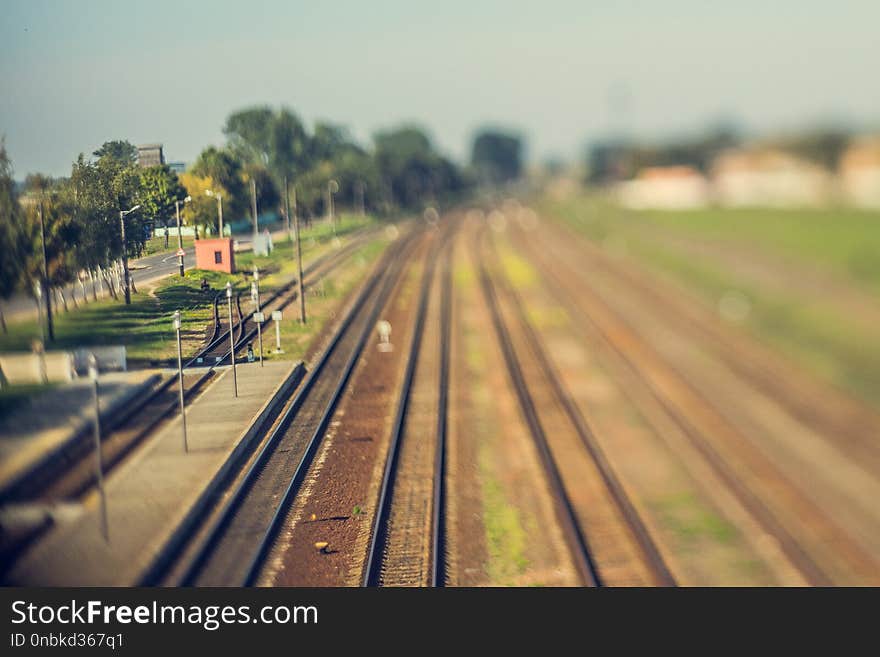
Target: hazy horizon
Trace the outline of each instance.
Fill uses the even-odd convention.
[[[79,152],[89,153],[108,139],[164,143],[167,159],[191,162],[205,145],[223,143],[222,124],[230,112],[251,105],[289,106],[310,125],[317,119],[346,125],[360,142],[367,143],[374,132],[406,121],[424,126],[441,149],[458,160],[466,160],[473,131],[487,124],[518,130],[528,141],[530,160],[578,157],[587,142],[617,133],[653,138],[698,132],[717,122],[732,122],[749,132],[789,131],[821,123],[879,125],[880,91],[874,68],[880,57],[880,4],[865,1],[764,3],[746,0],[734,6],[685,0],[605,6],[559,0],[510,11],[504,2],[452,2],[426,9],[396,0],[365,4],[338,2],[332,6],[276,2],[153,3],[133,5],[11,0],[0,28],[0,86],[0,127],[19,179],[32,171],[65,176]]]

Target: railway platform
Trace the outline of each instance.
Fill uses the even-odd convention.
[[[0,501],[5,497],[5,493],[42,463],[64,449],[84,432],[90,432],[93,421],[92,381],[84,377],[42,393],[0,419],[0,475]],[[127,371],[102,374],[99,395],[102,420],[112,417],[127,404],[149,389],[161,376],[154,370]]]
[[[300,378],[301,366],[292,362],[240,363],[237,368],[238,396],[233,395],[233,372],[227,368],[187,409],[188,452],[184,451],[182,426],[179,416],[165,426],[123,464],[110,473],[105,483],[107,503],[108,537],[102,531],[100,495],[91,492],[73,516],[57,525],[26,551],[4,576],[5,583],[15,585],[134,585],[142,579],[178,531],[201,507],[225,475],[229,462],[259,434],[258,427],[287,397]]]

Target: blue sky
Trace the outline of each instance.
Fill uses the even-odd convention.
[[[528,138],[532,158],[577,156],[586,141],[617,132],[653,137],[695,132],[721,120],[733,120],[754,131],[790,130],[816,122],[846,120],[880,125],[880,86],[878,82],[880,3],[875,0],[742,0],[588,1],[545,0],[537,3],[491,0],[430,2],[375,0],[368,2],[198,1],[0,0],[0,134],[4,134],[19,178],[31,170],[65,175],[79,151],[90,152],[107,139],[126,138],[136,143],[163,141],[168,158],[191,161],[205,144],[222,142],[222,122],[232,110],[252,104],[289,105],[308,122],[323,118],[349,126],[354,135],[365,142],[375,130],[408,120],[423,124],[449,155],[465,158],[474,129],[487,123],[518,129]]]

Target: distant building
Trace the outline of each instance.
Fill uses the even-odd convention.
[[[172,162],[166,162],[171,170],[178,174],[184,173],[186,169],[186,163],[178,161]]]
[[[711,173],[712,184],[716,202],[724,206],[817,206],[827,203],[832,193],[833,185],[830,172],[816,164],[779,150],[753,149],[727,151],[718,156],[713,163]]]
[[[145,168],[161,165],[165,163],[162,144],[147,144],[138,146],[138,163],[140,167]]]
[[[662,209],[680,209],[705,207],[710,202],[710,190],[707,180],[699,171],[689,166],[669,166],[667,167],[648,167],[641,170],[635,179],[619,183],[615,187],[619,202],[628,207],[635,209],[657,208]]]
[[[880,135],[861,139],[854,142],[842,154],[839,165],[840,190],[843,201],[858,207],[871,208],[880,208]]]

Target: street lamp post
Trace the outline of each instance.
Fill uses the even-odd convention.
[[[256,246],[257,237],[258,233],[258,216],[257,209],[256,188],[256,184],[255,179],[251,179],[251,199],[252,203],[253,225],[254,245]]]
[[[181,314],[178,309],[174,314],[173,319],[173,325],[176,332],[177,351],[179,390],[179,402],[182,426],[184,451],[188,453],[187,426],[184,399],[184,389],[181,338]]]
[[[101,528],[105,541],[109,541],[109,529],[106,494],[104,486],[103,467],[101,445],[100,411],[99,394],[99,370],[97,360],[94,354],[90,354],[88,360],[89,375],[93,382],[94,424],[94,437],[96,477],[100,500]]]
[[[178,244],[179,250],[183,250],[182,234],[180,214],[180,201],[175,199],[177,229],[178,237]],[[184,257],[179,255],[179,275],[184,277]],[[186,196],[183,202],[185,204],[192,200],[191,196]]]
[[[216,197],[218,202],[218,220],[219,234],[221,238],[224,236],[223,213],[222,199],[222,195],[218,192],[209,189],[205,192],[207,196]]]
[[[302,325],[306,323],[306,317],[303,278],[302,255],[300,234],[300,230],[296,207],[295,186],[294,187],[293,217],[298,267],[298,294],[300,305],[300,313]],[[289,191],[287,187],[285,189],[285,196],[287,207],[287,213],[290,214],[290,208]]]
[[[228,303],[228,307],[229,327],[231,358],[233,373],[234,395],[236,397],[238,396],[237,387],[237,377],[235,353],[235,343],[232,314],[232,287],[231,282],[228,281],[226,287],[226,295]]]
[[[39,358],[40,378],[43,383],[47,383],[48,379],[45,354],[45,331],[43,323],[42,302],[42,296],[43,290],[41,281],[35,281],[34,286],[34,292],[37,300],[38,314],[38,321],[40,329]]]
[[[125,227],[125,217],[129,214],[139,209],[140,205],[138,204],[128,210],[119,210],[122,245],[123,275],[124,295],[126,305],[130,305],[131,301],[128,263],[127,246]]]
[[[40,235],[41,239],[42,259],[42,278],[41,283],[45,294],[46,310],[46,316],[49,340],[54,342],[54,327],[51,304],[51,293],[49,285],[47,255],[45,236],[45,227],[42,197],[39,202]]]
[[[336,235],[336,226],[334,214],[334,202],[333,195],[340,189],[336,180],[330,180],[328,183],[328,204],[329,216],[334,235]]]

